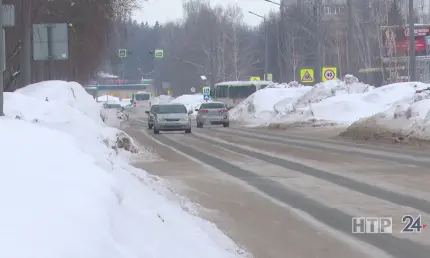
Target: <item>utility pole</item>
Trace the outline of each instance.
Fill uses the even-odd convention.
[[[4,102],[4,98],[3,94],[4,88],[3,81],[4,83],[3,72],[4,68],[3,67],[3,58],[7,58],[4,56],[3,49],[4,40],[3,29],[3,14],[2,9],[0,9],[0,55],[0,116],[4,116],[4,110],[3,112]],[[3,5],[2,0],[0,0],[0,8],[4,8],[3,7]]]
[[[321,0],[314,0],[314,8],[313,13],[314,11],[315,32],[316,35],[315,46],[316,51],[315,56],[315,83],[317,83],[321,82],[321,72],[322,68],[321,61],[321,43],[320,45],[321,37],[320,29],[321,21],[321,7],[322,3]]]
[[[266,80],[267,75],[269,72],[269,53],[268,34],[268,30],[267,26],[266,17],[263,16],[255,13],[251,11],[247,11],[251,14],[258,17],[262,18],[264,22],[265,38],[265,51],[264,56],[265,54],[264,71],[264,79]]]
[[[21,87],[28,86],[31,82],[31,1],[25,0],[21,0],[21,14],[22,38],[22,42],[20,58],[20,69]]]
[[[268,28],[268,23],[267,25],[266,20],[264,17],[265,35],[265,66],[264,70],[265,76],[264,75],[265,81],[269,80],[267,79],[269,72],[269,44],[268,39],[269,41]]]
[[[415,30],[414,21],[414,4],[413,0],[409,0],[409,81],[416,81],[416,66],[415,45],[415,35],[414,28]]]
[[[353,56],[353,29],[353,19],[352,4],[352,0],[347,0],[347,73],[349,74],[353,74],[352,64]]]

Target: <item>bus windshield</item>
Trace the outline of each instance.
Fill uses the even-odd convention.
[[[134,97],[136,101],[143,101],[150,100],[150,98],[151,94],[147,93],[143,93],[141,94],[135,94]]]
[[[246,98],[256,92],[256,86],[252,85],[248,85],[250,86],[233,86],[229,88],[229,97],[235,99]]]

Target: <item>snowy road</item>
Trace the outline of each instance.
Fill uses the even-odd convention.
[[[212,127],[200,129],[194,128],[191,136],[180,133],[165,133],[154,135],[146,129],[145,123],[130,120],[130,127],[125,130],[144,146],[155,151],[160,159],[152,162],[144,161],[135,163],[138,167],[169,180],[176,191],[205,208],[200,211],[201,216],[213,222],[231,238],[258,258],[310,257],[379,257],[417,258],[427,257],[430,252],[430,229],[425,229],[422,233],[410,234],[399,234],[402,228],[401,217],[406,214],[421,215],[424,224],[430,222],[430,172],[430,156],[416,150],[357,145],[352,143],[323,139],[315,139],[308,136],[286,136],[279,132],[253,129]],[[357,216],[393,216],[393,234],[351,234],[351,218]]]

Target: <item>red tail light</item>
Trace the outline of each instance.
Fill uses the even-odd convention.
[[[229,111],[227,109],[223,109],[222,111],[223,113],[227,113]]]
[[[203,109],[198,112],[202,113],[208,113],[208,110]]]
[[[416,93],[422,93],[422,90],[417,90]]]

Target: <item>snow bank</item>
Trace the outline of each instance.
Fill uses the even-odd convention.
[[[122,149],[132,151],[136,146],[131,138],[120,130],[106,126],[100,119],[100,106],[79,84],[59,81],[52,81],[30,85],[13,93],[5,93],[5,109],[6,117],[0,118],[0,166],[0,201],[2,205],[0,216],[0,243],[0,257],[45,258],[74,257],[91,258],[176,257],[199,258],[236,257],[237,247],[211,224],[184,211],[178,203],[169,200],[165,195],[163,186],[144,171],[134,168],[127,163]]]
[[[414,82],[405,88],[405,84],[393,84],[378,88],[358,82],[358,79],[350,75],[344,77],[344,81],[336,80],[320,83],[312,87],[308,87],[301,85],[297,82],[292,82],[288,84],[272,85],[273,88],[258,91],[231,111],[233,120],[245,123],[257,125],[298,124],[308,123],[331,124],[342,124],[349,125],[360,119],[372,116],[391,107],[395,103],[407,99],[411,99],[415,93]],[[261,106],[261,108],[253,108],[256,106]],[[269,89],[273,93],[268,93]]]
[[[197,114],[193,111],[198,108],[199,108],[202,103],[205,102],[203,96],[203,94],[199,93],[197,94],[190,94],[182,95],[172,100],[170,103],[177,103],[185,105],[189,113],[191,110],[192,114],[191,117],[194,118],[195,118]]]
[[[174,98],[170,96],[166,95],[159,95],[161,96],[154,97],[151,101],[151,105],[162,104],[166,104],[171,102]]]
[[[229,111],[230,117],[231,120],[239,123],[247,123],[262,124],[274,118],[280,111],[283,107],[294,101],[312,88],[310,87],[305,87],[289,88],[285,86],[280,86],[276,87],[272,87],[263,89],[256,92],[240,103],[235,107]],[[277,103],[281,102],[283,103],[277,105]]]
[[[430,140],[430,90],[429,85],[418,83],[397,83],[391,85],[385,86],[378,89],[380,94],[367,95],[367,97],[374,101],[376,101],[382,106],[381,111],[371,116],[359,120],[354,123],[341,135],[347,137],[363,140],[383,138],[392,139],[395,141],[405,141],[411,139]]]

